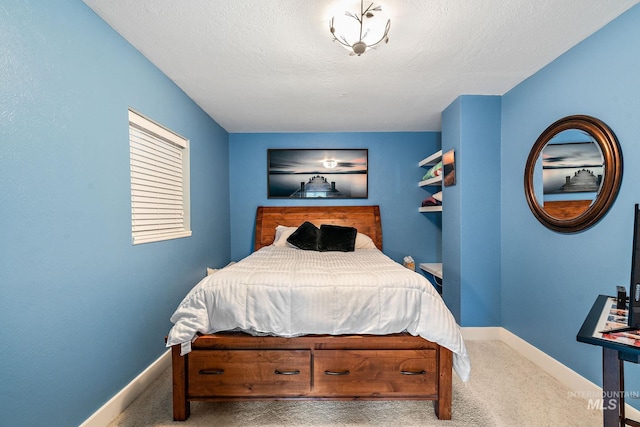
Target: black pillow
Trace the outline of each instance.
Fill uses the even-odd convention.
[[[333,251],[350,252],[355,250],[355,242],[357,234],[357,229],[352,227],[347,227],[323,224],[320,228],[320,235],[318,243],[318,251]]]
[[[305,222],[300,226],[287,238],[287,242],[303,250],[309,250],[318,251],[318,243],[320,231],[315,225],[309,222]]]

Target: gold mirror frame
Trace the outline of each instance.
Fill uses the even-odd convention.
[[[570,233],[581,231],[591,227],[603,217],[614,202],[621,184],[623,167],[621,150],[617,138],[610,128],[603,122],[596,118],[584,115],[574,115],[562,118],[551,125],[541,134],[535,143],[528,157],[525,168],[524,183],[526,199],[533,214],[542,224],[551,229],[559,232]],[[603,156],[604,176],[599,190],[595,199],[587,209],[576,217],[565,219],[557,218],[548,214],[537,200],[534,185],[534,175],[536,163],[546,145],[550,142],[553,137],[565,130],[581,130],[590,136],[599,147]]]

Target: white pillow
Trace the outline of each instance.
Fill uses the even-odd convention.
[[[377,248],[374,243],[370,237],[366,235],[361,233],[357,233],[355,243],[355,249],[377,249]]]
[[[279,225],[276,228],[275,236],[273,246],[280,247],[286,247],[290,246],[287,241],[288,237],[296,231],[298,227],[290,227]]]

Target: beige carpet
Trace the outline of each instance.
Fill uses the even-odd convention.
[[[502,342],[496,341],[467,341],[472,363],[471,379],[463,384],[454,373],[453,389],[452,419],[448,421],[436,420],[432,402],[424,401],[343,401],[333,402],[293,401],[218,403],[195,402],[191,404],[191,417],[185,422],[172,422],[171,379],[169,369],[145,391],[134,403],[112,422],[109,426],[222,426],[226,427],[275,426],[297,427],[344,426],[438,426],[442,427],[493,426],[523,427],[560,426],[602,426],[602,412],[588,408],[585,400],[572,396],[566,387]]]

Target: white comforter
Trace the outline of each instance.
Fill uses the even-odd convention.
[[[423,276],[398,264],[376,249],[357,250],[353,252],[315,252],[283,247],[268,246],[255,252],[243,260],[206,277],[188,293],[170,319],[174,324],[168,335],[167,346],[182,344],[183,353],[190,351],[190,344],[197,332],[208,333],[238,329],[253,333],[263,333],[289,337],[307,334],[386,334],[407,331],[452,350],[454,370],[463,381],[468,380],[470,369],[469,357],[458,326],[440,296]]]

